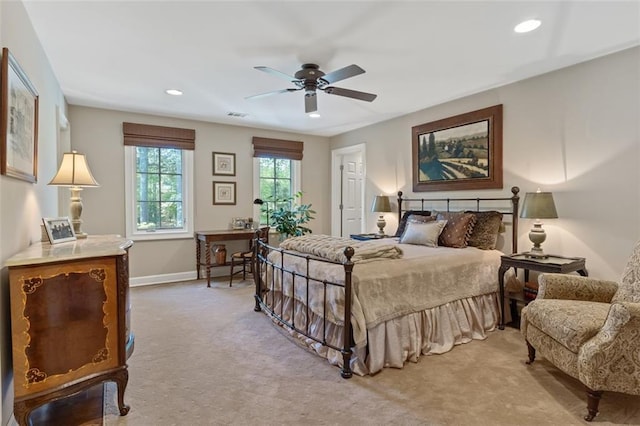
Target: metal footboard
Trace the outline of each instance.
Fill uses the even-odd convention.
[[[353,263],[351,259],[354,253],[354,248],[348,247],[343,251],[347,259],[343,264],[307,255],[287,251],[269,245],[265,242],[260,240],[257,236],[254,242],[254,258],[255,306],[254,311],[265,311],[280,324],[324,346],[338,351],[342,354],[343,364],[340,375],[344,378],[352,378],[352,372],[350,364],[352,353],[351,348],[353,340],[351,322],[352,288],[352,277]],[[327,340],[327,289],[332,286],[344,288],[344,307],[342,346],[336,346]],[[313,283],[321,284],[323,289],[322,331],[320,338],[313,334],[310,328],[311,309],[309,303],[310,285]],[[310,262],[318,262],[336,265],[342,265],[344,269],[344,283],[338,283],[317,277],[310,276]],[[306,266],[306,272],[295,271],[286,268],[286,260],[289,256],[304,259]],[[285,276],[290,277],[292,283],[291,306],[290,321],[285,310]],[[303,303],[305,311],[304,324],[296,324],[295,311],[295,303]],[[296,286],[300,283],[305,286],[306,302],[297,301],[295,293]],[[277,273],[281,284],[280,296],[276,296],[275,279]],[[271,253],[277,253],[279,264],[269,259]],[[280,297],[280,310],[276,309],[276,297]]]

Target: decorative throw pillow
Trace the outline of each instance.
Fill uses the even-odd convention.
[[[477,212],[467,211],[466,213],[474,214],[476,218],[476,222],[468,241],[468,245],[474,247],[485,250],[492,250],[496,248],[496,246],[502,222],[503,214],[497,211],[487,211]]]
[[[432,221],[423,223],[413,222],[407,222],[405,230],[400,240],[400,243],[408,244],[421,245],[432,247],[438,247],[438,238],[447,222],[446,220],[442,221]]]
[[[407,219],[407,223],[424,223],[431,222],[436,220],[436,217],[432,216],[427,216],[414,214],[410,214]]]
[[[461,212],[439,212],[437,215],[437,220],[447,220],[447,224],[440,235],[438,243],[440,246],[444,246],[456,248],[463,248],[467,246],[469,238],[475,224],[476,218],[474,214]]]
[[[408,217],[412,215],[427,216],[431,215],[431,211],[412,210],[408,210],[403,213],[402,217],[399,222],[397,230],[394,236],[397,237],[401,237],[405,229]]]

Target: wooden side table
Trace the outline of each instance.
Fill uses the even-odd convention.
[[[588,276],[588,272],[585,265],[585,258],[577,257],[567,257],[555,255],[550,255],[545,258],[540,258],[530,257],[525,253],[517,253],[519,254],[505,255],[501,256],[501,265],[499,269],[498,275],[500,298],[501,319],[500,320],[499,329],[504,330],[504,274],[510,268],[524,268],[525,282],[529,280],[529,271],[532,270],[539,272],[556,273],[565,273],[576,272],[583,276]]]
[[[199,280],[201,276],[200,268],[204,266],[207,280],[207,287],[210,287],[211,273],[212,266],[226,266],[226,260],[224,264],[218,263],[213,264],[211,261],[211,243],[223,241],[246,240],[250,240],[255,237],[255,230],[251,229],[241,229],[239,230],[221,230],[197,231],[194,233],[196,248],[196,263],[197,279]],[[204,245],[204,262],[202,258],[202,249],[201,245]]]

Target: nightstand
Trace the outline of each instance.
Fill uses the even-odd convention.
[[[588,276],[588,272],[585,265],[585,258],[577,257],[567,257],[555,255],[549,255],[545,258],[540,258],[530,257],[525,253],[506,255],[501,256],[501,263],[498,274],[500,297],[500,304],[501,316],[499,329],[504,329],[504,274],[510,268],[519,268],[524,269],[524,276],[525,282],[528,282],[530,269],[538,272],[557,273],[567,273],[576,272],[583,276]],[[516,300],[512,298],[512,302]]]
[[[379,239],[386,238],[391,238],[391,236],[387,235],[383,235],[375,233],[371,233],[369,234],[351,234],[350,237],[351,239],[358,240],[362,241]]]

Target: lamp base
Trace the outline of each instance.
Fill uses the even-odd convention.
[[[384,230],[385,225],[386,227],[386,222],[383,216],[381,215],[380,215],[376,223],[379,229],[378,234],[378,235],[383,236],[385,235]]]
[[[541,251],[540,252],[536,252],[532,250],[533,251],[526,252],[524,253],[525,257],[529,258],[540,259],[545,259],[549,257],[550,256],[546,254]]]
[[[539,220],[534,223],[533,227],[529,233],[529,238],[533,245],[530,251],[525,253],[526,257],[539,259],[548,258],[548,255],[545,254],[540,245],[546,240],[546,234],[542,226],[542,224]]]

